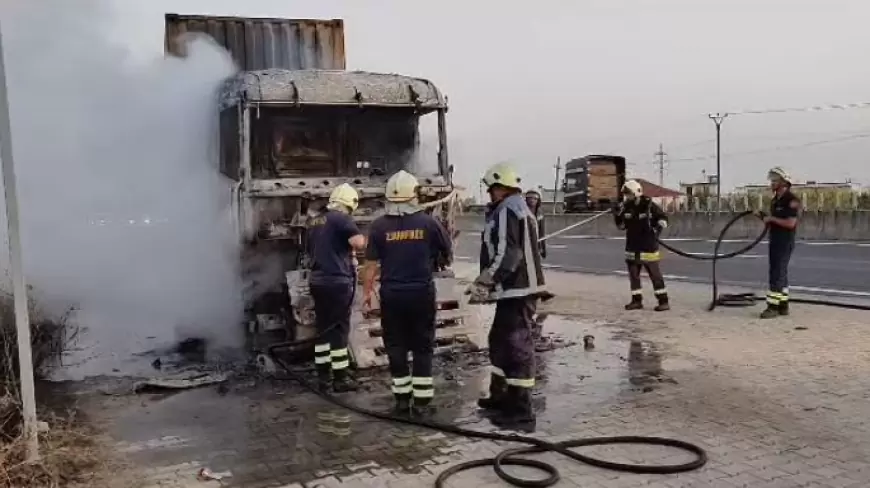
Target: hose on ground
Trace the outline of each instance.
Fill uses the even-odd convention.
[[[720,250],[728,231],[741,219],[753,216],[762,219],[759,215],[752,211],[744,211],[733,216],[724,226],[717,237],[712,254],[700,254],[683,251],[668,244],[660,238],[658,242],[662,247],[675,254],[690,259],[704,261],[711,261],[711,272],[712,300],[707,310],[712,311],[718,306],[733,307],[753,306],[760,301],[764,301],[766,297],[760,297],[753,293],[725,294],[720,295],[717,274],[717,263],[721,260],[733,258],[749,252],[760,244],[768,234],[767,225],[753,242],[732,252],[720,254]],[[866,305],[840,302],[818,299],[790,298],[788,302],[837,307],[856,310],[865,310],[870,311],[870,306]]]
[[[335,405],[362,415],[385,421],[421,427],[445,433],[470,438],[525,444],[531,447],[508,449],[491,458],[469,461],[452,466],[438,475],[434,484],[435,488],[445,488],[448,479],[461,472],[478,467],[491,466],[500,478],[511,485],[520,487],[545,488],[553,485],[560,480],[560,474],[556,467],[544,461],[519,457],[523,455],[548,452],[559,453],[573,460],[593,466],[616,471],[640,474],[674,474],[695,470],[705,465],[708,459],[706,451],[699,446],[682,440],[653,436],[615,436],[574,439],[560,442],[552,442],[529,436],[478,431],[421,418],[404,417],[360,407],[321,389],[302,374],[293,371],[280,356],[279,351],[295,348],[302,344],[310,344],[312,339],[276,344],[267,349],[272,359],[287,375],[286,379],[295,381],[314,394]],[[608,461],[575,452],[571,448],[617,444],[647,445],[676,448],[692,454],[695,459],[681,464],[659,465],[631,464]],[[535,479],[521,478],[507,473],[504,466],[523,466],[536,469],[544,473],[546,477]]]

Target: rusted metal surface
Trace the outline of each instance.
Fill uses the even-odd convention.
[[[429,80],[399,75],[355,71],[289,70],[272,69],[240,73],[226,82],[221,98],[222,107],[235,105],[241,100],[265,103],[281,103],[297,105],[328,105],[370,107],[411,107],[424,112],[447,108],[446,100],[439,90]]]
[[[204,33],[210,35],[220,45],[226,48],[242,70],[261,70],[273,68],[294,70],[307,69],[345,70],[345,52],[343,20],[286,19],[233,17],[220,17],[196,15],[165,14],[165,52],[184,57],[184,44],[178,39],[188,33]]]

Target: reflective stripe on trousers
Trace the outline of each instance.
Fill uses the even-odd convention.
[[[626,260],[632,261],[649,262],[655,262],[660,261],[662,257],[660,251],[652,252],[632,252],[626,251],[625,254]]]
[[[771,305],[778,305],[783,304],[788,302],[789,300],[788,288],[784,288],[782,292],[769,291],[767,295],[767,303]]]
[[[408,376],[407,377],[395,378],[392,379],[392,393],[399,395],[406,395],[411,394],[412,390],[412,377]]]
[[[414,398],[434,398],[434,382],[432,377],[413,377],[412,382]]]
[[[321,365],[330,363],[330,345],[331,344],[327,343],[315,345],[315,365]]]
[[[330,355],[332,367],[333,370],[341,370],[349,368],[349,355],[348,350],[345,346],[345,348],[331,350]]]

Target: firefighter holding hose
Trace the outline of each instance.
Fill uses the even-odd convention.
[[[654,311],[666,311],[670,309],[668,294],[660,267],[661,254],[659,250],[658,233],[668,225],[667,217],[661,208],[650,198],[643,195],[641,184],[635,180],[629,180],[622,187],[623,201],[614,211],[614,219],[618,228],[626,232],[625,252],[631,290],[631,301],[625,307],[626,311],[643,309],[643,297],[641,279],[641,270],[645,268],[652,282],[654,294],[658,302]]]
[[[380,304],[383,338],[388,358],[395,401],[394,413],[398,415],[426,416],[432,412],[431,402],[434,396],[433,373],[433,359],[436,325],[436,290],[433,276],[438,264],[449,263],[452,256],[452,242],[443,226],[433,217],[424,211],[418,204],[418,181],[412,174],[400,170],[389,179],[386,185],[387,213],[373,221],[370,230],[364,272],[364,307],[371,310],[377,269],[380,265]],[[409,369],[408,352],[414,356]]]
[[[535,385],[535,346],[533,337],[534,317],[539,297],[546,293],[538,240],[538,223],[522,196],[521,179],[510,164],[500,163],[491,167],[485,174],[483,180],[490,197],[482,239],[480,266],[481,272],[467,292],[472,295],[472,301],[494,301],[497,306],[489,336],[489,350],[492,369],[489,397],[479,400],[479,406],[496,414],[495,423],[505,425],[527,425],[535,420],[531,402],[532,391]]]
[[[350,328],[350,319],[356,280],[353,252],[363,250],[367,242],[351,216],[358,206],[358,193],[353,187],[345,183],[335,188],[331,193],[325,211],[309,219],[308,255],[311,260],[309,283],[315,310],[318,339],[315,343],[315,362],[320,388],[327,389],[331,382],[335,392],[351,391],[355,389],[348,375],[349,363],[348,339]]]
[[[791,256],[795,246],[795,237],[801,205],[800,199],[790,191],[792,180],[782,167],[774,167],[768,173],[768,178],[773,195],[768,216],[759,212],[769,230],[769,288],[766,300],[768,306],[760,315],[763,320],[789,314],[788,267]]]

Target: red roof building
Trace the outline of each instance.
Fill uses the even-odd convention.
[[[633,178],[641,184],[643,192],[642,194],[651,198],[678,199],[684,195],[678,191],[669,189],[655,184],[640,178]]]

